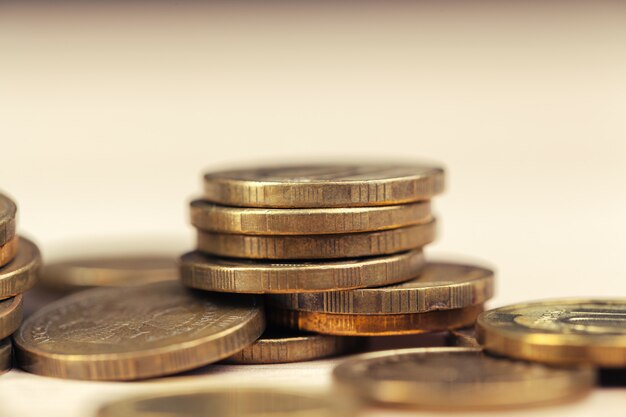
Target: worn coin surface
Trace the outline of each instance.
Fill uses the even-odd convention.
[[[356,233],[352,234],[285,236],[224,234],[202,231],[198,231],[198,250],[203,252],[220,256],[257,259],[313,259],[350,258],[391,254],[423,247],[434,240],[436,234],[435,219],[428,223],[384,231]]]
[[[12,344],[10,338],[6,338],[0,341],[0,374],[8,372],[12,367]]]
[[[343,362],[335,368],[333,375],[335,382],[342,388],[365,400],[383,404],[464,410],[474,408],[526,406],[573,399],[590,391],[594,384],[595,374],[591,368],[554,368],[539,364],[489,357],[478,348],[417,348],[373,353],[356,356]]]
[[[312,291],[326,291],[387,285],[408,280],[418,275],[424,266],[424,256],[420,249],[397,254],[377,257],[361,258],[337,261],[275,261],[271,262],[254,260],[218,258],[193,251],[182,256],[180,260],[180,274],[182,283],[190,287],[211,291],[242,293],[290,293]]]
[[[0,268],[4,266],[13,260],[17,254],[17,250],[19,242],[19,237],[15,236],[1,246],[0,247]]]
[[[479,342],[488,350],[505,356],[559,365],[582,364],[590,364],[602,367],[626,367],[626,299],[565,299],[559,300],[540,301],[503,307],[488,311],[478,317],[477,330]]]
[[[399,205],[367,207],[300,209],[278,209],[233,207],[214,204],[205,200],[196,200],[191,203],[191,224],[199,229],[213,232],[260,235],[298,235],[341,234],[392,229],[417,224],[427,223],[432,219],[430,205],[428,201]]]
[[[4,300],[0,300],[0,339],[5,338],[15,332],[22,322],[22,296],[18,295]]]
[[[11,240],[15,236],[16,226],[16,216],[17,208],[14,202],[6,196],[0,193],[0,246],[2,246]]]
[[[396,163],[388,164],[315,164],[274,167],[260,167],[245,169],[210,172],[204,176],[205,196],[208,200],[225,205],[249,207],[299,208],[374,206],[400,204],[428,199],[442,192],[444,187],[444,170],[440,167],[423,164],[412,165]]]
[[[269,390],[258,388],[245,388],[227,389],[223,389],[188,392],[170,392],[153,393],[141,396],[120,400],[104,406],[97,412],[97,417],[139,417],[170,416],[201,417],[213,416],[218,417],[346,417],[355,415],[355,407],[348,400],[335,396],[316,394],[306,391]]]
[[[482,304],[459,309],[430,311],[423,313],[401,314],[373,315],[321,313],[270,308],[267,310],[268,316],[268,321],[277,325],[296,329],[326,334],[352,336],[375,336],[413,334],[440,331],[469,326],[475,322],[476,318],[483,310]]]
[[[27,239],[20,237],[18,245],[17,255],[11,262],[0,269],[0,298],[4,298],[13,296],[20,294],[33,287],[36,282],[41,262],[41,256],[38,248],[34,243]]]
[[[284,309],[315,312],[345,314],[389,314],[418,313],[436,310],[455,309],[483,303],[493,296],[494,277],[493,271],[477,266],[460,264],[432,262],[427,263],[421,274],[413,279],[399,284],[376,288],[367,288],[344,291],[322,292],[315,292],[299,294],[283,294],[273,295],[267,298],[269,303]]]
[[[184,289],[179,283],[172,281],[125,288],[97,288],[70,295],[41,309],[27,319],[14,337],[17,361],[23,369],[36,374],[66,378],[100,380],[130,380],[165,375],[195,368],[230,356],[256,340],[264,331],[264,318],[262,308],[253,296],[202,293]]]

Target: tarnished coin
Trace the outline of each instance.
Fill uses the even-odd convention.
[[[0,247],[0,268],[4,266],[13,260],[17,254],[17,250],[19,242],[19,237],[15,236],[1,246]]]
[[[191,252],[182,256],[180,262],[182,284],[195,288],[211,291],[243,293],[291,293],[311,291],[324,291],[387,285],[408,280],[418,275],[422,269],[425,262],[421,249],[385,256],[334,261],[275,261],[271,262],[254,260],[221,258],[204,255],[199,252]]]
[[[17,361],[22,368],[36,374],[66,378],[100,380],[130,380],[165,375],[195,368],[230,356],[256,340],[264,331],[264,319],[262,308],[253,296],[200,293],[185,289],[176,282],[172,281],[125,288],[97,288],[70,295],[41,309],[27,319],[14,337]]]
[[[33,287],[36,282],[41,262],[41,258],[39,250],[35,244],[27,239],[20,237],[18,245],[17,255],[11,262],[0,269],[0,298],[4,298],[13,296],[20,294]]]
[[[447,310],[440,310],[422,313],[375,315],[345,314],[321,313],[270,308],[267,310],[268,316],[268,321],[280,326],[301,330],[334,335],[357,336],[375,336],[413,334],[440,331],[469,326],[475,322],[476,318],[483,310],[482,304],[459,309]]]
[[[602,367],[626,367],[626,299],[619,300],[607,299],[566,299],[560,300],[541,301],[498,308],[481,314],[477,322],[478,341],[488,350],[506,356],[558,365],[581,364],[590,364]]]
[[[392,314],[421,313],[435,310],[456,309],[483,303],[493,296],[494,277],[493,271],[478,266],[448,263],[427,263],[421,274],[416,278],[399,284],[376,288],[367,288],[344,291],[322,292],[315,292],[299,294],[279,294],[270,296],[266,299],[271,304],[284,309],[315,312],[343,314]]]
[[[8,242],[15,236],[16,224],[16,216],[17,208],[15,204],[11,199],[0,193],[0,246],[4,245]]]
[[[355,415],[355,406],[348,400],[335,396],[283,390],[272,390],[249,388],[239,388],[172,393],[171,391],[151,394],[120,400],[104,406],[97,412],[97,417],[139,417],[170,416],[201,417],[213,416],[218,417],[346,417]]]
[[[479,348],[482,346],[478,342],[474,326],[466,328],[450,330],[447,342],[447,344],[451,346],[464,347]]]
[[[434,240],[436,232],[435,219],[425,224],[382,231],[335,235],[273,236],[224,234],[201,231],[198,232],[198,250],[206,253],[222,256],[240,258],[265,259],[309,259],[354,258],[359,257],[391,254],[423,247]]]
[[[432,218],[429,201],[398,205],[370,207],[299,209],[244,208],[219,205],[203,200],[196,200],[191,203],[191,224],[199,229],[213,232],[258,235],[300,235],[341,234],[392,229],[417,224],[428,223]]]
[[[8,372],[12,367],[12,344],[10,338],[6,338],[0,341],[0,374]]]
[[[573,399],[590,391],[594,384],[595,374],[591,368],[553,368],[539,364],[489,357],[477,348],[449,348],[419,348],[380,352],[360,355],[343,362],[335,368],[333,375],[335,382],[344,390],[348,391],[364,400],[382,404],[463,410],[481,408],[527,406]]]
[[[444,172],[442,168],[423,164],[410,165],[395,163],[388,164],[314,164],[294,166],[267,167],[211,172],[204,175],[205,196],[208,200],[225,205],[251,207],[297,208],[374,206],[400,204],[428,199],[442,192],[444,187]]]
[[[0,300],[0,339],[5,338],[15,332],[22,322],[22,295],[2,300]]]

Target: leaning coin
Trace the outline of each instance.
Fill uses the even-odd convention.
[[[173,281],[126,288],[97,288],[70,295],[41,309],[27,319],[14,337],[17,361],[22,368],[36,374],[65,378],[99,380],[133,380],[170,374],[195,368],[230,356],[256,340],[265,328],[262,308],[253,297],[191,292]]]
[[[373,206],[399,204],[430,199],[444,190],[444,172],[442,168],[423,164],[410,165],[395,163],[385,164],[312,164],[296,166],[268,167],[212,172],[204,175],[205,196],[208,200],[225,205],[251,207],[297,208]]]
[[[493,296],[494,277],[493,271],[478,266],[448,263],[427,263],[421,274],[413,279],[399,284],[376,288],[367,288],[344,291],[320,292],[313,292],[298,294],[278,294],[267,297],[268,303],[284,309],[325,313],[348,314],[390,314],[421,313],[435,310],[456,309],[483,303]]]
[[[12,367],[12,344],[10,338],[6,338],[0,341],[0,374],[8,372]]]
[[[255,260],[221,258],[205,255],[197,251],[184,254],[180,260],[180,274],[183,284],[193,288],[211,291],[241,293],[290,293],[312,291],[326,291],[387,285],[408,280],[418,275],[422,269],[425,262],[421,249],[392,255],[336,261],[282,261],[266,262]]]
[[[0,268],[4,266],[13,260],[16,256],[19,243],[19,237],[15,236],[1,246],[0,247]]]
[[[474,323],[477,317],[483,310],[483,305],[475,305],[459,309],[447,310],[439,310],[422,313],[402,314],[370,315],[321,313],[278,309],[279,308],[268,308],[268,321],[274,324],[295,329],[333,335],[358,336],[375,336],[413,334],[441,331],[468,326]]]
[[[8,242],[15,236],[16,224],[16,216],[17,208],[15,204],[11,199],[0,193],[0,246],[4,245]]]
[[[283,390],[272,390],[257,388],[241,388],[229,389],[220,389],[174,393],[170,392],[155,393],[119,400],[104,406],[97,412],[97,417],[143,417],[166,416],[203,417],[209,416],[225,417],[346,417],[355,415],[355,407],[349,400],[335,396]]]
[[[22,295],[2,300],[0,300],[0,340],[10,335],[16,331],[22,322]]]
[[[415,348],[366,354],[351,358],[337,366],[333,373],[334,380],[342,389],[350,392],[364,400],[381,404],[464,410],[476,408],[527,406],[573,399],[590,391],[594,384],[595,374],[591,368],[554,368],[543,365],[490,357],[477,348]]]
[[[590,364],[602,367],[626,367],[626,299],[566,299],[560,300],[541,301],[498,308],[481,314],[477,322],[478,339],[487,350],[506,356],[558,365],[581,364]]]
[[[383,231],[336,235],[271,236],[267,235],[246,235],[226,234],[198,231],[198,250],[211,254],[228,257],[260,259],[312,259],[349,258],[390,254],[420,248],[432,242],[435,238],[435,219],[428,223]]]
[[[11,262],[0,269],[0,298],[4,298],[13,296],[20,294],[33,287],[36,282],[41,262],[41,256],[38,248],[34,243],[27,239],[21,237],[18,244],[17,256]]]

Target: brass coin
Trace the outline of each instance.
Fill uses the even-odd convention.
[[[495,309],[486,312],[479,317],[477,323],[478,341],[488,350],[506,356],[557,365],[590,364],[602,367],[626,367],[626,300],[598,299],[565,299],[519,304]]]
[[[265,293],[269,294],[314,291],[325,291],[386,285],[408,280],[419,274],[425,262],[421,249],[386,256],[335,261],[278,261],[269,262],[241,259],[230,259],[207,256],[199,252],[191,252],[182,256],[180,262],[182,283],[190,287],[211,291],[242,293]]]
[[[41,262],[41,258],[39,250],[35,244],[29,240],[22,237],[19,240],[17,254],[13,261],[0,269],[0,298],[4,298],[14,296],[22,293],[33,287],[36,282]]]
[[[0,246],[4,245],[8,242],[15,236],[16,226],[16,216],[17,208],[15,204],[11,199],[0,193]]]
[[[19,240],[18,236],[15,236],[1,246],[0,247],[0,268],[4,266],[10,262],[16,257]]]
[[[234,364],[266,364],[308,361],[338,355],[355,350],[362,342],[361,338],[325,335],[299,332],[287,329],[270,328],[254,343],[246,347],[241,351],[225,360],[224,362]]]
[[[432,312],[405,314],[371,315],[320,313],[271,308],[267,310],[269,322],[280,326],[326,334],[352,336],[372,336],[414,334],[429,332],[440,331],[469,326],[474,323],[478,314],[484,310],[481,304],[460,309],[431,311]]]
[[[128,288],[97,288],[70,295],[39,310],[26,320],[14,337],[18,364],[27,371],[42,375],[65,378],[99,380],[133,380],[170,374],[199,367],[230,356],[256,340],[264,330],[264,319],[262,308],[254,297],[190,292],[174,281],[169,281]]]
[[[191,202],[191,224],[201,230],[223,233],[229,233],[255,235],[304,235],[341,234],[392,229],[417,224],[427,223],[432,219],[429,201],[398,205],[371,207],[296,209],[245,208],[224,206],[201,200]]]
[[[458,329],[453,329],[449,331],[448,345],[452,346],[463,347],[479,348],[482,346],[478,342],[474,326],[466,328]]]
[[[326,164],[274,167],[263,167],[207,173],[204,177],[205,196],[208,200],[225,205],[249,207],[297,208],[374,206],[400,204],[428,199],[442,192],[444,187],[444,172],[442,168],[421,164],[407,165],[397,164]]]
[[[12,367],[12,344],[10,338],[6,338],[0,341],[0,374],[8,372]]]
[[[364,400],[384,404],[431,408],[464,410],[476,408],[527,406],[573,399],[590,391],[594,384],[595,374],[591,368],[553,368],[539,364],[489,357],[477,348],[449,348],[417,348],[373,353],[356,356],[338,365],[333,372],[334,381],[344,390],[349,391]]]
[[[6,338],[17,330],[22,321],[22,295],[2,300],[0,300],[0,339]]]
[[[354,415],[355,406],[345,399],[335,396],[314,394],[306,392],[244,388],[183,392],[165,392],[149,394],[116,401],[101,408],[96,417],[139,417],[170,416],[201,417],[213,416],[218,417],[346,417]]]
[[[376,288],[367,288],[344,291],[320,292],[297,294],[282,294],[272,295],[267,298],[269,303],[283,309],[325,313],[348,314],[393,314],[416,313],[447,309],[455,309],[483,303],[492,297],[494,280],[493,271],[477,266],[449,263],[427,263],[421,274],[416,278],[399,284]]]
[[[353,258],[366,256],[385,255],[423,247],[434,240],[436,232],[435,219],[428,223],[384,231],[336,235],[290,236],[246,235],[226,234],[198,231],[198,250],[203,252],[226,257],[262,259],[310,259]]]

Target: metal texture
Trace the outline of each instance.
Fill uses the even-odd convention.
[[[18,245],[17,254],[11,262],[0,269],[0,298],[4,298],[11,297],[24,292],[33,287],[36,282],[41,262],[41,256],[38,248],[34,243],[27,239],[20,237]]]
[[[0,301],[0,339],[4,339],[12,334],[17,330],[21,323],[23,313],[22,308],[23,302],[21,294],[20,296],[13,297],[6,299]]]
[[[1,268],[11,262],[16,256],[19,242],[19,237],[15,236],[3,244],[0,248],[0,272]]]
[[[0,246],[4,245],[11,240],[15,236],[16,228],[16,218],[17,208],[15,204],[11,199],[0,193]]]

